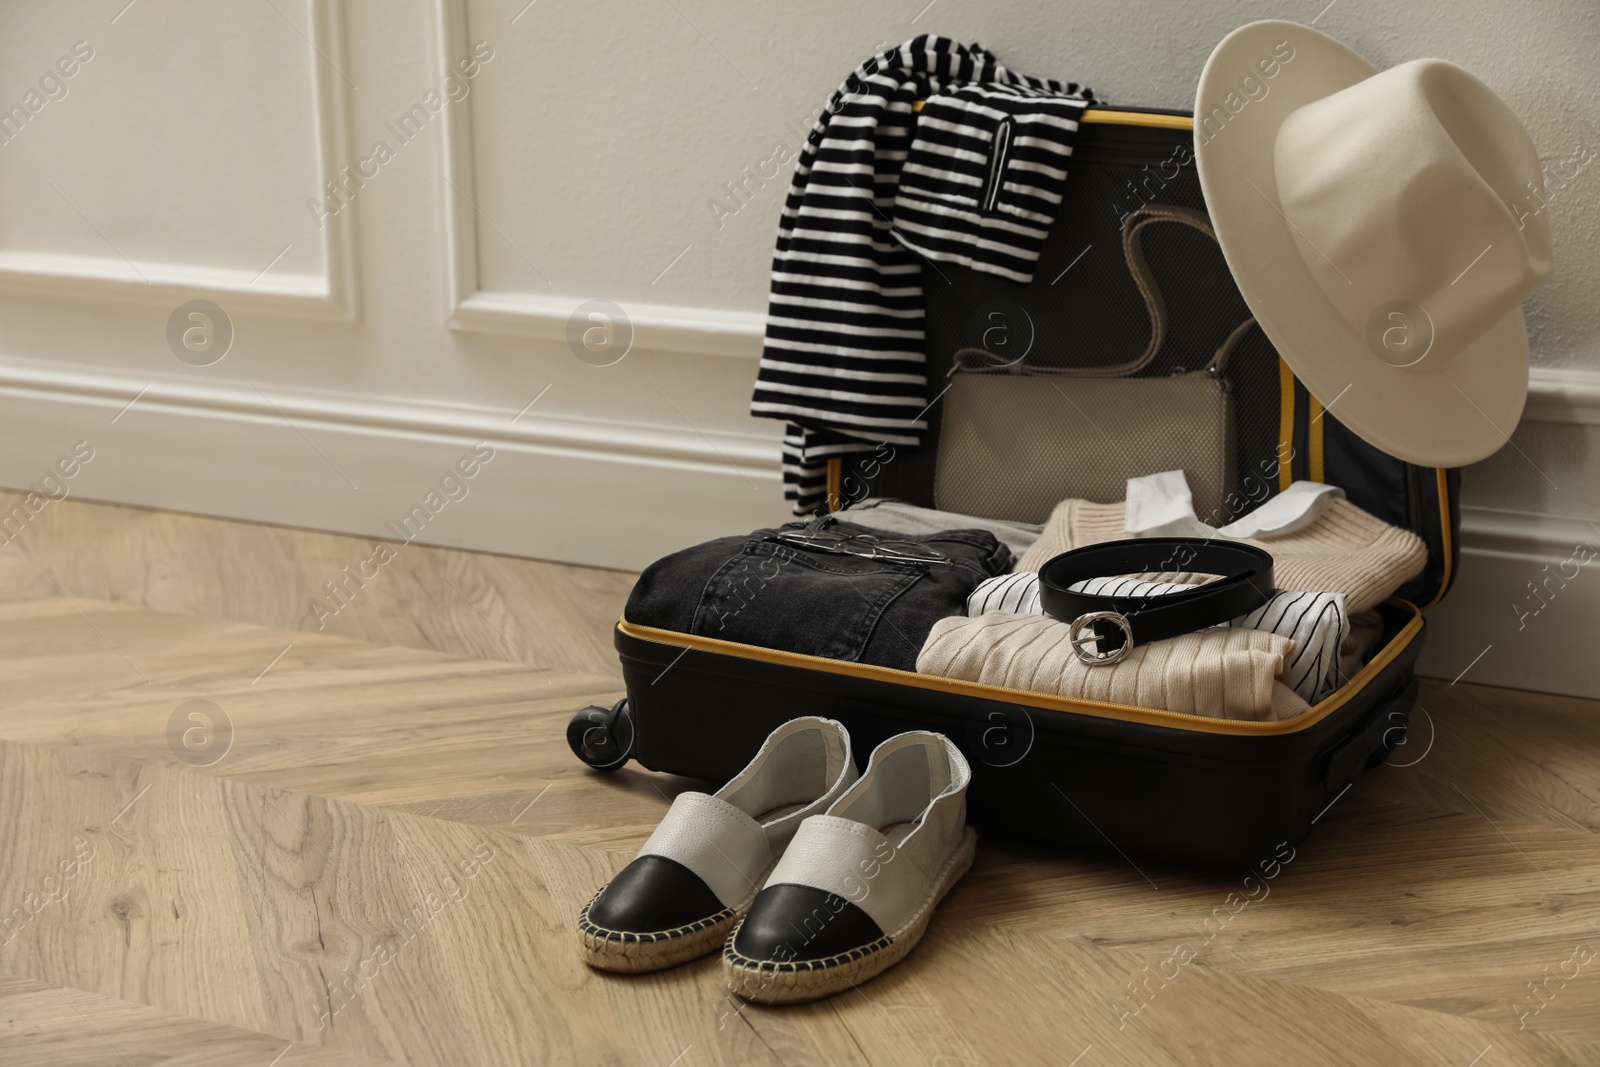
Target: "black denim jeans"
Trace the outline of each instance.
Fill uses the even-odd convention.
[[[799,653],[913,671],[924,641],[937,619],[964,612],[967,595],[982,581],[1010,569],[1012,552],[988,531],[970,529],[915,536],[889,533],[826,518],[821,528],[845,534],[875,534],[883,538],[925,545],[952,558],[953,564],[907,563],[825,552],[767,539],[779,530],[804,530],[806,522],[708,542],[664,557],[644,570],[626,603],[625,618],[631,623]]]

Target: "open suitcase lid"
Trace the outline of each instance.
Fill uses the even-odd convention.
[[[1025,311],[1034,338],[1027,361],[1042,366],[1116,364],[1138,354],[1150,337],[1149,313],[1122,255],[1122,219],[1151,203],[1205,210],[1193,154],[1193,119],[1187,111],[1096,106],[1085,110],[1074,146],[1068,191],[1030,283],[1025,285],[949,263],[939,264],[939,284],[926,284],[927,380],[941,382],[957,349],[982,345],[983,309],[1000,301]],[[1410,465],[1364,442],[1321,406],[1256,328],[1241,341],[1228,367],[1236,414],[1238,481],[1253,505],[1300,479],[1341,487],[1353,503],[1389,524],[1416,532],[1430,551],[1424,572],[1395,595],[1427,610],[1447,592],[1459,560],[1459,471]],[[1151,227],[1143,247],[1167,305],[1169,339],[1141,376],[1164,376],[1202,365],[1249,312],[1216,243],[1181,226]],[[901,451],[893,463],[865,463],[861,457],[838,457],[829,463],[829,504],[834,510],[872,495],[933,507],[935,447]],[[928,442],[937,440],[941,405],[929,410]]]

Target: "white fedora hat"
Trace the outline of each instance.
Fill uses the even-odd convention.
[[[1262,21],[1243,26],[1219,42],[1201,74],[1195,106],[1195,153],[1206,204],[1228,265],[1264,332],[1309,391],[1355,433],[1393,456],[1427,466],[1461,466],[1499,450],[1520,419],[1527,392],[1528,347],[1522,303],[1551,273],[1552,257],[1540,162],[1527,131],[1505,103],[1466,70],[1439,59],[1414,60],[1381,72],[1337,41],[1294,22]]]

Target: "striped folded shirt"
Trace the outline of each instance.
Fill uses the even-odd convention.
[[[1281,680],[1308,702],[1315,704],[1346,681],[1340,668],[1340,651],[1348,626],[1344,593],[1278,591],[1264,606],[1222,625],[1267,631],[1291,639],[1295,648],[1286,661]],[[968,598],[967,615],[972,618],[989,613],[1041,614],[1038,573],[1023,571],[991,578],[981,583]],[[1145,581],[1130,577],[1108,576],[1078,582],[1069,587],[1072,591],[1104,596],[1144,596],[1165,594],[1193,588],[1181,583]]]

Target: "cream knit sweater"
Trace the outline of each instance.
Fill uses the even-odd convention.
[[[917,672],[1041,693],[1236,720],[1282,720],[1306,711],[1308,703],[1278,679],[1292,654],[1295,643],[1277,634],[1247,628],[1213,628],[1137,646],[1120,663],[1090,666],[1077,659],[1069,643],[1069,626],[1049,616],[994,613],[974,617],[954,616],[937,621],[918,657]]]
[[[1398,587],[1420,574],[1427,561],[1427,547],[1417,534],[1388,525],[1343,498],[1335,498],[1317,521],[1301,530],[1278,537],[1246,541],[1272,554],[1276,587],[1281,590],[1345,593],[1348,613],[1355,615],[1385,601]],[[1018,561],[1016,571],[1036,571],[1053,556],[1086,545],[1128,538],[1124,503],[1101,504],[1069,498],[1056,506],[1039,539]],[[1168,574],[1153,580],[1178,581],[1193,577]]]

